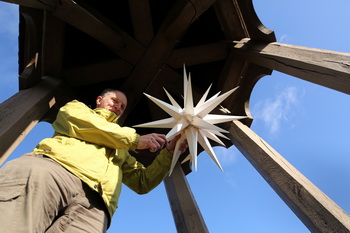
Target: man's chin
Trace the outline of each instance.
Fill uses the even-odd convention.
[[[120,116],[120,113],[119,112],[111,111],[114,113],[118,116]]]

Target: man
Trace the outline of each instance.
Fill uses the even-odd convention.
[[[55,121],[52,125],[55,131],[54,136],[41,141],[31,153],[9,162],[0,169],[0,211],[3,215],[0,219],[0,232],[23,232],[27,233],[36,232],[72,232],[76,233],[83,232],[93,233],[104,232],[109,226],[112,215],[116,210],[121,189],[123,183],[139,194],[147,193],[158,185],[168,174],[177,138],[168,143],[164,134],[158,134],[138,135],[133,128],[119,126],[116,121],[123,113],[127,105],[127,98],[123,92],[112,89],[106,89],[96,100],[97,108],[93,110],[76,100],[70,102],[61,108]],[[148,149],[153,152],[162,149],[152,164],[146,168],[127,152],[136,149]],[[181,147],[182,152],[188,147],[185,142]]]

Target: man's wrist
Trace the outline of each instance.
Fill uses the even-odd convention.
[[[130,149],[131,150],[135,151],[137,147],[139,142],[140,136],[139,134],[135,133],[136,135],[135,136],[135,140],[133,141],[131,146]]]

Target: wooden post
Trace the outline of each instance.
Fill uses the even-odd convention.
[[[171,176],[166,178],[164,181],[168,197],[172,211],[177,230],[178,233],[209,233],[204,220],[201,214],[197,204],[192,193],[181,166],[177,164],[174,169]]]
[[[59,95],[56,96],[57,91],[63,82],[51,77],[44,77],[43,80],[36,85],[28,89],[19,91],[18,93],[0,104],[0,164],[2,164],[12,152],[31,130],[51,108],[56,102],[56,98],[59,98]]]
[[[255,168],[277,193],[306,226],[312,232],[350,232],[350,216],[313,184],[277,152],[249,128],[238,121],[234,121],[229,130],[232,143],[238,148]]]

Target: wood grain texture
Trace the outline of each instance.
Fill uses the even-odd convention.
[[[321,85],[350,95],[350,54],[346,53],[320,49],[284,44],[275,42],[269,43],[255,42],[247,39],[233,45],[233,52],[242,59],[270,69],[279,71],[319,85]]]
[[[165,186],[168,197],[172,211],[176,227],[178,233],[209,233],[203,218],[187,181],[181,166],[177,164],[174,169],[171,176],[165,179]]]

